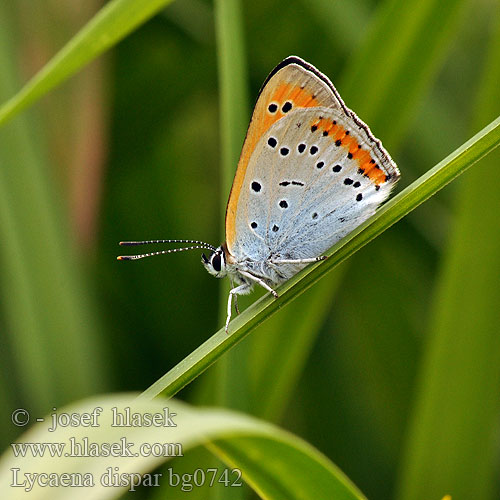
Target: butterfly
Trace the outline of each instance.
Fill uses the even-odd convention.
[[[326,258],[323,254],[338,241],[371,216],[382,202],[386,200],[400,175],[397,166],[366,124],[346,106],[330,80],[313,66],[297,56],[290,56],[277,65],[268,76],[259,93],[243,146],[228,201],[225,220],[225,242],[218,247],[196,240],[158,240],[121,242],[120,245],[140,245],[154,243],[188,243],[192,246],[137,255],[119,256],[118,260],[135,260],[150,256],[198,248],[211,250],[209,257],[202,253],[202,263],[209,273],[218,278],[228,276],[233,284],[228,297],[225,330],[227,334],[231,317],[233,300],[237,311],[237,296],[250,293],[256,283],[278,298],[274,288],[287,280],[308,264]]]

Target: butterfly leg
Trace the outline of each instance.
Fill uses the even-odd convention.
[[[243,294],[248,293],[249,288],[248,284],[244,283],[244,284],[238,286],[230,290],[228,298],[227,313],[227,317],[225,327],[225,331],[228,335],[228,328],[231,317],[232,309],[232,302],[234,297],[236,305],[237,301],[236,296],[239,294]]]
[[[314,257],[316,258],[294,259],[275,259],[277,260],[272,259],[270,263],[277,264],[300,264],[311,263],[320,261],[325,260],[328,258],[325,254],[324,256]]]
[[[240,311],[239,312],[238,301],[238,295],[234,295],[234,304],[235,310],[237,315],[239,315]],[[231,288],[234,288],[234,283],[232,279],[231,280]]]
[[[255,282],[264,288],[268,291],[276,298],[278,298],[278,293],[274,290],[261,279],[258,277],[248,272],[240,270],[239,273],[244,276]]]

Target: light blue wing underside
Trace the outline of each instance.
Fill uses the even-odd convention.
[[[386,174],[397,168],[376,139],[366,130],[340,110],[329,108],[296,109],[274,124],[259,141],[249,162],[241,191],[236,214],[236,243],[232,252],[237,261],[265,261],[271,257],[276,258],[296,259],[315,257],[322,254],[340,239],[373,214],[377,206],[387,198],[394,183],[390,181],[381,184],[378,190],[373,180],[359,172],[358,160],[347,158],[348,150],[342,146],[337,146],[330,136],[325,136],[318,130],[312,131],[310,124],[322,118],[339,121],[357,140],[364,150],[369,148]]]

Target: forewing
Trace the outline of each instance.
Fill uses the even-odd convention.
[[[280,63],[271,73],[266,80],[259,94],[246,137],[231,190],[226,211],[226,245],[232,255],[235,250],[237,213],[242,205],[241,191],[250,160],[254,154],[258,143],[274,124],[298,109],[318,107],[318,106],[341,110],[348,112],[337,92],[327,77],[298,57],[291,56]]]
[[[389,155],[363,122],[352,113],[336,107],[320,107],[306,109],[295,109],[269,127],[257,143],[247,165],[241,187],[235,222],[235,240],[232,252],[238,260],[248,259],[259,261],[274,259],[298,259],[318,256],[374,213],[377,206],[386,199],[399,176],[399,171]]]

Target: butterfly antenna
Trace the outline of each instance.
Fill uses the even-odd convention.
[[[174,239],[168,239],[166,240],[157,240],[135,241],[126,241],[118,243],[122,246],[133,246],[164,243],[194,243],[195,245],[187,247],[170,249],[136,255],[118,256],[116,260],[136,260],[152,256],[197,249],[208,249],[215,252],[216,248],[212,245],[201,241],[196,240]]]

